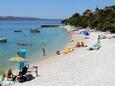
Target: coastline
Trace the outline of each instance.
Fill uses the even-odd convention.
[[[41,65],[43,65],[41,64],[45,62],[43,61],[48,62],[46,61],[50,59],[51,60],[52,58],[52,61],[54,57],[58,58],[55,56],[58,56],[53,54],[51,55],[46,56],[48,55],[44,56],[46,57],[41,56],[40,58],[36,59],[38,61],[28,62],[26,63],[30,65],[31,66],[33,66],[38,65],[36,66]],[[11,71],[13,71],[16,76],[18,73],[19,72],[17,67],[15,67],[11,68],[13,67],[8,68],[13,70]],[[67,44],[63,45],[62,49],[59,51],[63,51],[63,48],[67,46],[69,43],[65,43]],[[5,70],[7,71],[2,71],[4,72],[0,73],[0,77],[3,76],[1,75],[5,73],[6,74],[8,70]],[[65,28],[66,32],[67,34],[68,32],[69,37],[70,37],[70,34]],[[67,39],[71,40],[71,38],[70,38]],[[35,56],[37,56],[36,54]],[[62,28],[61,27],[61,29],[62,29]]]
[[[41,52],[41,48],[45,47],[47,51],[48,50],[48,54],[54,50],[54,48],[49,49],[51,48],[48,47],[53,46],[51,47],[55,46],[59,47],[56,45],[58,45],[57,40],[61,41],[61,36],[66,38],[67,34],[63,31],[62,31],[56,27],[51,29],[45,28],[41,29],[40,26],[43,24],[56,24],[54,23],[58,24],[59,23],[60,25],[60,21],[53,21],[55,20],[51,21],[42,21],[38,20],[40,21],[33,21],[35,22],[31,21],[30,22],[26,21],[1,21],[0,24],[3,24],[0,27],[1,31],[0,34],[5,38],[7,38],[8,42],[6,43],[0,43],[0,57],[1,55],[0,64],[0,68],[2,72],[6,71],[10,68],[14,67],[14,65],[18,65],[14,62],[9,61],[7,60],[15,56],[16,55],[16,51],[18,51],[20,49],[27,49],[27,58],[31,59],[31,61],[35,61],[33,60],[39,57],[38,56],[40,57],[41,53],[39,52]],[[30,33],[30,29],[32,28],[35,28],[40,29],[41,33],[36,33],[34,34]],[[23,32],[17,33],[13,32],[18,29],[19,29]],[[18,45],[18,43],[22,43],[23,44],[23,42],[27,44],[27,45]],[[59,45],[61,48],[60,43],[62,44],[63,42],[63,39],[61,43],[60,41]],[[61,34],[58,37],[58,35],[60,32]],[[44,44],[46,43],[47,45]],[[37,55],[35,55],[36,53]],[[19,39],[16,39],[17,38]],[[49,50],[50,49],[50,52]]]
[[[45,55],[47,56],[42,56],[40,57],[38,62],[33,63],[29,64],[33,66],[35,65],[39,66],[47,63],[53,62],[53,60],[57,59],[57,58],[62,56],[67,54],[63,54],[64,52],[64,48],[73,48],[74,49],[77,42],[79,42],[84,41],[82,42],[87,43],[82,34],[73,34],[70,32],[65,28],[65,29],[67,32],[70,38],[70,41],[69,39],[68,44],[67,42],[65,46],[64,44],[64,46],[60,51],[61,55],[55,55],[57,54],[53,55],[55,54],[49,56]],[[72,43],[71,40],[74,40]],[[61,29],[63,29],[62,27]]]
[[[18,46],[18,48],[17,47],[14,47],[14,49],[16,48],[16,50],[12,50],[12,51],[14,54],[12,56],[7,56],[8,58],[7,57],[6,62],[4,62],[4,60],[3,60],[3,63],[5,63],[8,64],[7,62],[7,59],[11,58],[12,57],[15,56],[15,51],[18,50],[19,47],[21,48],[22,47],[22,50],[23,48],[27,48],[28,51],[27,51],[27,57],[30,59],[32,58],[32,61],[34,63],[36,60],[39,60],[39,59],[41,56],[40,56],[42,54],[41,49],[39,49],[43,47],[46,48],[46,53],[48,53],[49,55],[52,55],[52,50],[55,53],[56,49],[53,48],[50,49],[50,47],[52,45],[52,46],[56,46],[56,48],[61,48],[63,45],[66,46],[64,45],[66,43],[66,41],[68,41],[69,39],[66,40],[64,44],[64,41],[63,40],[62,41],[58,39],[60,39],[60,37],[63,37],[64,36],[64,38],[68,38],[68,35],[67,32],[65,32],[64,30],[60,30],[60,28],[58,28],[57,27],[53,29],[43,29],[41,34],[36,34],[36,36],[33,35],[33,34],[31,34],[33,38],[34,37],[35,38],[36,37],[37,38],[37,36],[39,36],[38,40],[39,42],[38,42],[38,47],[36,43],[37,41],[35,42],[33,41],[34,42],[32,47],[28,45],[28,46]],[[17,65],[17,64],[15,64],[15,62],[12,62],[12,63],[10,61],[8,61],[9,62],[9,65],[8,66],[7,65],[5,65],[6,67],[3,67],[7,69],[4,69],[4,71],[3,72],[6,72],[9,68],[12,68],[12,66],[14,67],[14,65],[12,65],[12,63],[14,64]],[[44,35],[44,34],[46,34],[46,36],[49,34],[48,38],[47,37],[41,38],[41,40],[39,40],[40,36]],[[44,45],[44,44],[43,45],[41,40],[43,40],[43,43],[45,43],[45,42],[47,43],[47,46]],[[62,45],[57,46],[58,45],[57,39],[58,41],[61,41],[59,44],[62,44]],[[61,33],[60,36],[55,36],[55,34]],[[51,41],[48,43],[48,41],[49,39],[48,38],[51,38]],[[14,43],[14,44],[11,45],[18,45]],[[54,31],[54,33],[52,34],[52,31]],[[2,62],[0,62],[2,67]],[[5,52],[8,55],[9,53]],[[50,49],[50,51],[48,50],[47,49]],[[8,45],[11,46],[9,45],[10,43],[8,42],[9,44]],[[36,48],[33,47],[36,46]],[[34,61],[34,59],[37,59]],[[48,33],[47,35],[46,33]],[[11,66],[9,66],[10,64]],[[18,35],[17,33],[16,34]],[[14,40],[11,40],[14,41]],[[53,44],[50,44],[53,43]],[[19,34],[20,35],[20,33]],[[21,34],[23,34],[21,33]],[[54,33],[56,33],[54,34]],[[39,35],[41,35],[39,36]],[[33,51],[31,52],[31,51]],[[2,53],[1,54],[2,55]],[[17,67],[15,66],[15,67]],[[2,68],[1,69],[2,70]],[[28,29],[29,30],[29,29]],[[30,35],[30,34],[29,35]],[[10,39],[9,39],[10,40]],[[54,40],[53,39],[54,39]],[[52,40],[53,40],[53,41]],[[40,47],[39,46],[40,46]],[[29,48],[28,48],[29,47]],[[7,48],[6,48],[7,49]],[[33,49],[33,50],[32,50]],[[4,54],[3,54],[4,55]],[[2,60],[1,60],[2,61]],[[7,68],[6,67],[7,67]]]
[[[68,34],[70,38],[69,37],[70,41],[69,39],[68,44],[67,42],[65,46],[64,44],[64,46],[61,51],[60,49],[60,52],[63,53],[65,47],[66,48],[73,48],[73,50],[75,46],[78,41],[80,42],[83,41],[85,42],[84,37],[83,38],[82,34],[73,34],[70,32],[65,28],[66,29],[62,28],[60,28],[66,30],[66,31]],[[40,66],[52,63],[53,61],[58,59],[60,57],[66,56],[66,54],[64,55],[58,55],[54,54],[56,55],[44,56],[46,57],[43,56],[39,58],[38,57],[38,61],[32,62],[29,63],[30,66],[33,67],[31,66],[36,66],[40,67]],[[13,67],[15,68],[10,68],[12,69],[14,74],[17,75],[19,71],[18,71],[17,67]],[[74,42],[71,42],[71,40],[74,40]],[[4,72],[7,73],[7,71]],[[36,60],[37,60],[37,59],[36,58]],[[28,63],[27,62],[27,64],[28,64]]]

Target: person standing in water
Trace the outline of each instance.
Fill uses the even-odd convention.
[[[60,55],[60,51],[58,49],[56,52],[57,55]]]
[[[45,56],[45,50],[46,49],[42,48],[43,56]]]

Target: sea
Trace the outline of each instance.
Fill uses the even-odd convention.
[[[21,49],[26,49],[27,51],[26,58],[28,58],[29,63],[36,62],[38,62],[42,56],[42,48],[44,48],[46,52],[46,58],[50,56],[55,55],[57,50],[62,50],[69,41],[70,39],[69,35],[67,31],[59,27],[41,27],[41,25],[48,24],[46,25],[54,24],[59,25],[61,24],[61,20],[39,20],[35,21],[0,21],[0,38],[7,38],[7,43],[0,43],[0,71],[5,71],[9,69],[10,68],[18,67],[18,62],[8,60],[11,58],[16,56],[16,52],[20,50]],[[36,29],[36,28],[40,30],[40,33],[32,33],[31,34],[30,29]],[[25,43],[28,45],[18,45],[18,43]],[[14,32],[14,30],[20,30],[23,32]]]

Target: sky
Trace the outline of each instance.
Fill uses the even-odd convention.
[[[40,18],[57,19],[62,19],[67,18],[73,15],[74,13],[79,12],[81,14],[87,9],[92,9],[92,10],[96,8],[98,6],[100,8],[104,8],[106,6],[115,5],[115,0],[0,0],[0,16],[10,16],[27,17],[35,17]]]

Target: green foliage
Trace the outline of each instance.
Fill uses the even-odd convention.
[[[75,13],[72,17],[72,18],[79,17],[81,15],[79,13]]]
[[[115,29],[115,5],[107,7],[106,7],[103,9],[99,9],[98,7],[95,9],[96,10],[92,12],[90,9],[87,9],[83,14],[83,15],[78,14],[80,13],[76,13],[71,17],[62,21],[62,23],[67,24],[73,25],[74,26],[78,26],[85,27],[90,26],[92,28],[98,28],[96,29],[100,30]]]

